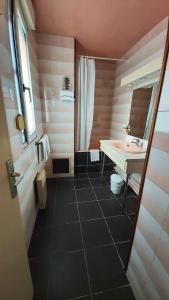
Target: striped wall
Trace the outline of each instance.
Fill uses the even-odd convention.
[[[169,299],[169,58],[165,75],[163,88],[158,111],[153,139],[146,176],[139,215],[131,254],[128,268],[127,275],[131,284],[137,300],[165,300]]]
[[[111,120],[110,138],[115,139],[121,139],[123,140],[127,138],[127,136],[123,129],[129,122],[131,106],[133,90],[133,88],[127,86],[121,87],[121,79],[125,76],[136,70],[138,68],[151,61],[155,58],[159,57],[163,54],[165,45],[166,35],[167,30],[168,18],[166,18],[156,26],[148,33],[133,47],[121,58],[129,60],[125,62],[120,62],[116,63],[115,73],[115,77],[113,93],[113,102]],[[140,181],[140,174],[133,175],[133,181],[134,185],[138,185]]]
[[[91,135],[90,148],[93,149],[95,148],[99,150],[100,146],[99,140],[104,139],[109,139],[110,133],[111,121],[112,99],[113,95],[114,73],[114,66],[115,66],[114,62],[108,61],[106,61],[96,60],[95,64],[96,68],[95,90],[94,109],[94,115],[93,126]]]
[[[3,94],[3,100],[5,105],[10,141],[15,170],[24,174],[24,178],[18,186],[18,195],[23,225],[25,233],[25,239],[28,246],[36,215],[36,208],[34,190],[33,182],[36,175],[37,171],[41,166],[38,166],[36,148],[34,142],[29,145],[23,145],[21,139],[19,131],[15,128],[15,118],[18,113],[14,82],[13,71],[12,67],[8,35],[6,1],[1,1],[0,8],[1,13],[0,20],[0,77]],[[35,38],[33,32],[29,32],[29,46],[31,69],[31,74],[33,86],[33,92],[37,133],[37,139],[42,135],[42,128],[41,107],[38,89],[38,74],[37,69],[36,46]]]
[[[52,166],[52,158],[69,158],[70,164],[70,169],[69,176],[74,174],[74,102],[68,103],[62,102],[60,98],[60,92],[62,88],[64,76],[70,76],[72,79],[72,83],[74,87],[74,38],[63,37],[51,35],[37,33],[36,37],[38,52],[39,83],[40,87],[40,96],[42,107],[43,126],[44,132],[48,134],[51,150],[51,159],[49,159],[47,166],[47,173],[48,177],[54,177]]]
[[[120,87],[121,80],[124,76],[128,75],[133,71],[163,54],[165,44],[167,25],[167,19],[165,19],[155,27],[148,33],[133,47],[123,56],[123,58],[129,60],[125,62],[120,62],[116,63],[115,76],[114,90],[113,97],[113,103],[111,123],[111,138],[125,138],[126,135],[123,130],[123,126],[128,124],[131,105],[133,88],[128,86]]]

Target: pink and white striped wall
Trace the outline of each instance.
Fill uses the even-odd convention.
[[[155,58],[160,57],[164,52],[168,21],[168,18],[166,18],[156,26],[149,32],[133,47],[125,54],[122,58],[129,60],[125,62],[120,62],[116,63],[115,72],[115,77],[113,93],[112,107],[111,124],[110,135],[109,139],[120,139],[124,140],[127,136],[123,129],[123,127],[129,123],[131,104],[132,100],[133,88],[127,86],[121,87],[121,79],[125,76],[136,70],[138,68],[149,62]],[[141,177],[140,174],[134,174],[132,180],[135,186],[139,186],[140,181]]]
[[[130,111],[132,98],[132,94],[133,88],[127,86],[121,87],[121,79],[125,76],[129,74],[145,64],[162,55],[163,55],[166,37],[168,18],[166,18],[156,26],[148,33],[133,47],[121,58],[129,60],[124,62],[117,62],[115,70],[115,77],[113,93],[113,103],[111,123],[111,138],[121,138],[123,139],[127,136],[123,130],[123,126],[128,124],[129,120]]]
[[[169,299],[169,217],[169,58],[166,70],[160,103],[158,111],[153,139],[146,176],[141,202],[141,205],[136,230],[131,254],[127,274],[128,278],[132,286],[136,299],[141,300],[165,300]]]
[[[52,158],[69,158],[70,166],[70,171],[68,175],[69,176],[74,174],[74,102],[67,103],[60,100],[60,92],[62,88],[64,76],[71,76],[73,86],[74,88],[74,38],[63,37],[52,35],[36,33],[36,37],[38,52],[38,61],[39,77],[40,95],[42,110],[43,128],[44,132],[48,134],[51,150],[50,158],[47,164],[47,177],[55,177],[52,168]],[[62,176],[66,174],[58,174]]]

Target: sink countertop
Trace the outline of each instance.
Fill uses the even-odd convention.
[[[124,171],[127,172],[140,172],[141,168],[142,170],[144,160],[146,155],[146,151],[145,153],[133,153],[125,152],[120,149],[113,147],[113,143],[123,143],[126,141],[120,140],[100,140],[100,149],[117,165]]]

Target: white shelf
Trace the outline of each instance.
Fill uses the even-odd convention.
[[[161,56],[157,58],[148,63],[143,66],[132,72],[128,75],[122,78],[121,82],[121,86],[124,86],[129,85],[139,80],[149,76],[154,73],[155,73],[161,69],[162,64],[163,56]]]

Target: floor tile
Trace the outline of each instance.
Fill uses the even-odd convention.
[[[34,300],[47,300],[48,279],[49,261],[49,259],[48,258],[42,259],[43,258],[39,258],[37,259],[33,259],[29,260],[29,263],[31,274],[34,290]]]
[[[110,158],[106,155],[105,156],[104,163],[107,164],[113,164],[115,167],[115,165]],[[104,154],[103,155],[104,157]]]
[[[80,173],[86,173],[87,169],[87,166],[75,166],[75,177]]]
[[[128,195],[132,196],[137,197],[137,195],[129,185],[127,192]]]
[[[102,214],[98,204],[97,201],[93,201],[89,202],[83,203],[78,203],[78,205],[80,217],[81,220],[94,219],[98,218],[102,218]]]
[[[75,179],[75,187],[76,189],[80,189],[89,188],[91,186],[90,183],[89,179]]]
[[[127,192],[127,196],[131,196],[136,198],[137,196],[134,192],[130,187],[128,187]],[[123,198],[124,192],[124,190],[125,186],[123,185],[122,189],[121,187],[121,192],[116,196],[119,198]]]
[[[110,191],[108,187],[106,186],[107,187],[97,188],[99,187],[94,187],[95,192],[98,200],[107,199],[115,198],[114,194]]]
[[[73,298],[89,294],[88,282],[86,269],[84,255],[83,251],[71,253],[63,254],[58,254],[51,256],[50,260],[49,279],[49,291],[48,300],[54,300],[58,299],[60,300],[69,298]]]
[[[56,204],[56,206],[59,201],[62,203],[69,203],[76,202],[75,190],[59,190],[56,194],[56,201],[55,199]]]
[[[85,248],[92,247],[100,245],[105,245],[113,242],[112,241],[112,240],[106,225],[105,221],[102,218],[101,220],[97,220],[85,222],[81,222],[82,228],[84,243]]]
[[[77,297],[70,300],[91,300],[91,297],[89,296],[83,296],[85,297],[79,297],[77,299]]]
[[[135,197],[129,196],[131,197],[127,197],[126,200],[124,208],[125,212],[128,214],[136,213],[138,206],[138,202]]]
[[[133,225],[136,220],[136,214],[129,214],[129,217],[132,223],[133,223]]]
[[[54,207],[51,206],[51,207],[43,209],[39,209],[38,212],[35,225],[37,227],[47,227],[52,226],[53,222],[54,211]]]
[[[78,222],[78,218],[77,205],[75,203],[72,203],[68,204],[63,204],[62,206],[58,205],[57,204],[55,209],[53,223],[54,226],[59,224],[63,224],[75,222]]]
[[[56,190],[56,186],[57,186],[56,182],[56,178],[50,178],[49,180],[49,178],[46,180],[48,192],[50,191],[55,192]]]
[[[75,164],[76,166],[80,166],[87,165],[87,152],[75,152]]]
[[[126,264],[129,252],[129,248],[130,244],[129,242],[125,243],[116,244],[116,246],[118,250],[120,256],[122,260],[124,267],[125,265]]]
[[[57,190],[69,190],[74,189],[74,180],[66,180],[62,181],[64,180],[60,181],[58,179],[57,184]]]
[[[124,185],[123,185],[119,194],[116,195],[117,198],[123,198],[124,194]],[[121,201],[121,200],[120,199],[120,201]]]
[[[103,187],[107,186],[107,183],[104,177],[103,178],[101,177],[99,178],[91,178],[90,180],[91,184],[95,187]]]
[[[100,172],[101,168],[101,165],[96,165],[98,164],[94,165],[88,165],[87,168],[87,172],[90,173],[95,172],[93,173]]]
[[[109,164],[105,164],[104,167],[104,171],[110,171],[112,175],[114,171],[114,164],[112,163],[107,163]]]
[[[53,232],[52,247],[52,252],[60,252],[58,253],[69,251],[79,250],[83,248],[82,246],[82,242],[80,229],[80,225],[78,224],[73,223],[71,224],[59,225],[53,228]]]
[[[53,210],[55,206],[56,192],[57,194],[56,187],[54,192],[53,190],[48,188],[47,191],[47,198],[46,203],[45,210],[48,209],[52,209],[53,207]]]
[[[35,228],[35,229],[32,236],[31,241],[29,248],[28,255],[30,258],[41,257],[45,257],[49,255],[50,255],[51,251],[52,241],[52,228],[50,227],[38,227],[40,228]]]
[[[104,291],[100,293],[94,295],[94,300],[135,300],[135,298],[133,294],[132,290],[130,286],[125,287],[119,288],[118,288],[111,290]]]
[[[100,178],[101,177],[101,173],[99,169],[99,172],[94,172],[88,173],[89,178]]]
[[[34,231],[29,249],[30,264],[35,292],[33,300],[57,300],[68,299],[91,300],[89,293],[88,282],[79,222],[77,204],[81,219],[82,231],[87,258],[90,279],[93,293],[93,300],[114,300],[133,300],[135,299],[129,286],[121,288],[128,283],[119,258],[120,255],[124,265],[128,252],[128,242],[120,243],[129,240],[132,224],[126,216],[118,216],[121,212],[120,203],[123,193],[123,189],[120,195],[115,196],[110,190],[110,176],[115,170],[104,172],[104,177],[101,177],[101,172],[96,172],[86,173],[86,166],[76,168],[82,173],[75,174],[75,178],[64,178],[47,180],[48,194],[47,204],[45,210],[39,210]],[[133,209],[135,209],[134,202],[129,201],[126,206],[126,210],[132,220],[134,219]],[[107,220],[112,235],[116,242],[116,246],[119,253],[118,257],[105,221],[102,217],[102,211]],[[130,188],[128,189],[128,199],[133,200],[135,195]],[[74,181],[78,189],[74,190]],[[90,170],[95,170],[92,165]],[[98,195],[96,200],[95,192]],[[99,206],[97,201],[99,198]]]
[[[44,293],[40,294],[40,293],[35,291],[33,296],[33,300],[47,300],[47,298],[45,294]]]
[[[119,215],[123,212],[121,212],[121,208],[120,206],[115,199],[110,199],[112,200],[107,200],[99,201],[100,204],[104,215],[106,217]]]
[[[114,169],[113,171],[104,171],[103,176],[107,178],[110,178],[111,175],[115,173]]]
[[[88,178],[88,173],[77,173],[79,174],[75,174],[75,179],[83,179]]]
[[[107,219],[109,227],[111,231],[113,238],[115,242],[128,241],[130,239],[131,235],[132,225],[128,218],[126,216],[122,215],[123,216],[114,217]]]
[[[61,182],[74,180],[74,176],[63,176],[65,177],[60,177],[56,178],[56,182]]]
[[[94,193],[92,189],[93,188],[87,188],[89,189],[77,190],[76,189],[77,201],[79,202],[83,202],[96,200],[95,194]]]
[[[93,292],[102,291],[102,290],[124,285],[128,283],[128,281],[123,269],[114,246],[113,245],[109,245],[109,246],[100,247],[96,248],[91,248],[86,250],[88,265],[90,279],[92,290]]]

